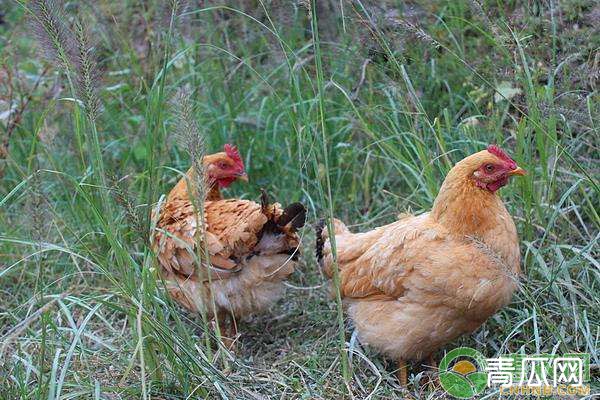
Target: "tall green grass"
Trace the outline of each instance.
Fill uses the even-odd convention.
[[[177,118],[168,102],[180,88],[187,87],[209,152],[229,142],[239,145],[251,178],[251,185],[235,184],[228,195],[255,199],[263,186],[282,203],[300,200],[311,210],[311,220],[339,218],[361,231],[393,220],[398,213],[428,211],[446,173],[457,160],[494,142],[506,148],[530,174],[501,192],[517,224],[522,246],[524,276],[514,302],[490,319],[478,332],[455,343],[478,348],[488,356],[511,352],[589,352],[597,365],[599,329],[598,197],[598,99],[597,86],[571,77],[582,68],[592,68],[599,38],[585,18],[593,6],[571,1],[536,10],[515,2],[502,7],[463,1],[419,3],[412,9],[387,2],[303,2],[299,5],[243,2],[199,8],[179,2],[101,2],[96,6],[36,1],[12,5],[5,19],[2,62],[9,71],[19,71],[22,82],[16,90],[25,94],[46,63],[35,49],[26,19],[42,22],[41,4],[60,29],[47,32],[54,50],[51,76],[43,79],[11,140],[0,188],[0,320],[3,324],[0,398],[257,398],[390,398],[408,395],[438,399],[441,392],[415,384],[406,389],[399,388],[386,361],[359,344],[344,317],[338,290],[332,297],[311,253],[314,235],[308,226],[303,235],[303,265],[291,280],[288,296],[269,314],[242,325],[241,352],[235,356],[207,345],[206,320],[185,313],[165,295],[149,243],[150,213],[160,198],[190,165],[189,154],[175,139]],[[584,43],[569,30],[577,21]]]

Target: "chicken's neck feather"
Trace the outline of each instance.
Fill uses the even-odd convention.
[[[444,227],[448,233],[473,243],[481,250],[500,261],[498,265],[510,273],[511,277],[516,277],[520,272],[520,259],[518,239],[515,225],[498,194],[478,188],[468,177],[457,175],[451,172],[445,180],[435,201],[429,218]]]
[[[216,182],[212,182],[209,190],[206,197],[206,200],[211,201],[221,200],[223,198],[219,188],[219,186]]]
[[[195,182],[195,175],[194,168],[192,165],[188,170],[185,175],[178,182],[173,188],[170,192],[167,198],[167,201],[171,201],[176,199],[181,200],[185,200],[189,199],[188,182]],[[222,199],[222,196],[220,192],[219,186],[215,181],[210,181],[206,183],[207,189],[205,200],[213,201]]]
[[[449,175],[443,184],[435,201],[430,215],[432,219],[442,225],[452,233],[459,235],[472,236],[483,238],[487,237],[486,233],[494,231],[502,221],[511,218],[498,195],[479,188],[468,178],[456,177]]]

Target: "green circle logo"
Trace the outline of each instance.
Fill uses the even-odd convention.
[[[447,393],[459,399],[469,399],[483,392],[487,385],[487,363],[485,358],[481,353],[474,349],[466,347],[462,347],[450,351],[441,361],[439,367],[440,374],[439,377],[440,384]]]

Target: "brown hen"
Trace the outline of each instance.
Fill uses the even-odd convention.
[[[398,361],[400,384],[407,385],[406,361],[417,361],[429,356],[442,346],[460,336],[474,331],[499,309],[509,303],[518,283],[520,268],[519,244],[515,225],[496,191],[507,184],[511,176],[524,175],[524,171],[498,147],[489,145],[488,149],[469,156],[458,163],[450,170],[442,186],[431,211],[417,216],[404,216],[397,221],[364,233],[351,233],[341,221],[334,220],[335,239],[341,293],[362,343],[369,345]],[[334,268],[331,246],[326,228],[319,237],[317,252],[327,276],[332,277]],[[428,363],[435,365],[431,357]]]
[[[244,166],[235,147],[226,147],[226,152],[204,157],[203,164],[209,188],[202,215],[196,211],[197,205],[190,200],[187,186],[194,174],[193,168],[177,184],[169,194],[159,213],[153,244],[169,294],[179,303],[189,310],[203,313],[219,322],[224,342],[230,348],[237,335],[237,319],[266,309],[282,296],[284,289],[283,281],[293,272],[296,263],[299,241],[297,230],[305,224],[305,208],[301,203],[295,203],[284,209],[277,203],[269,204],[264,192],[260,204],[249,200],[231,199],[222,200],[219,187],[226,187],[236,179],[245,178]],[[198,228],[204,222],[204,230]]]

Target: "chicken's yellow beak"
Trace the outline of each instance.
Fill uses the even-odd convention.
[[[244,172],[240,174],[237,177],[237,179],[241,180],[245,182],[247,182],[249,181],[248,176],[246,172]]]
[[[526,175],[526,170],[523,169],[519,167],[515,168],[517,169],[511,170],[508,174],[509,176],[513,176],[515,175],[522,176]]]

